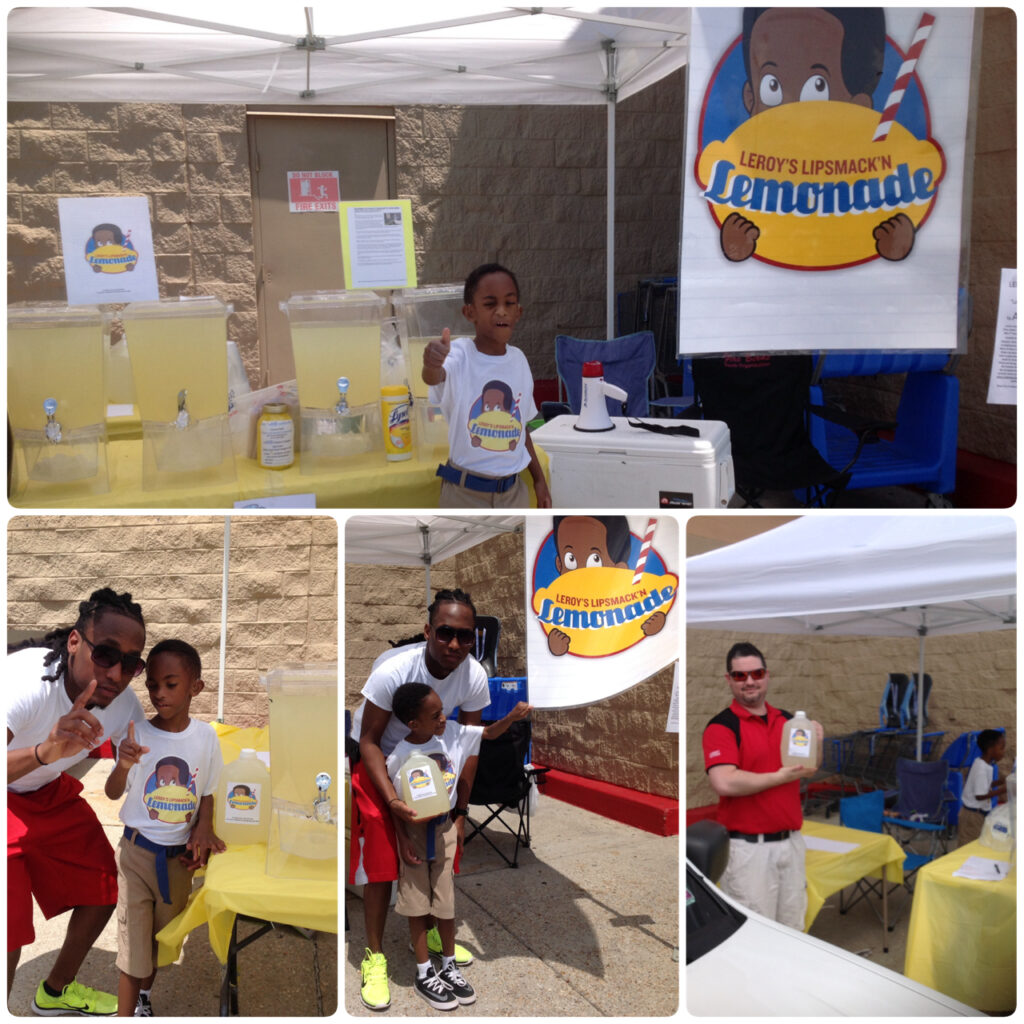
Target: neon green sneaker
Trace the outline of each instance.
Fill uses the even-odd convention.
[[[383,953],[373,953],[366,947],[364,960],[361,965],[362,978],[361,999],[364,1005],[371,1010],[384,1010],[390,1006],[390,995],[387,968],[387,960]]]
[[[54,1016],[72,1014],[87,1016],[108,1016],[115,1015],[117,1011],[117,996],[84,986],[74,980],[65,986],[60,995],[56,997],[49,995],[41,981],[37,989],[31,1008],[34,1013],[45,1016]]]
[[[427,931],[427,940],[428,952],[437,956],[442,956],[442,941],[436,926]],[[456,965],[461,968],[473,962],[473,956],[468,950],[457,943],[454,943],[454,952]]]

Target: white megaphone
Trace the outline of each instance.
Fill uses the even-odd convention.
[[[599,432],[612,430],[616,427],[611,421],[605,398],[610,397],[624,403],[629,396],[623,389],[605,382],[603,378],[603,364],[599,361],[589,361],[583,363],[582,374],[582,397],[581,410],[574,427],[576,431]]]

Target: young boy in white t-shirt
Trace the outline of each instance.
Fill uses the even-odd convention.
[[[157,644],[148,657],[146,686],[156,713],[148,722],[130,725],[127,738],[117,747],[118,760],[105,785],[107,798],[116,799],[126,793],[119,815],[126,826],[116,852],[118,875],[118,1016],[153,1016],[150,995],[156,972],[156,934],[184,909],[192,888],[192,870],[205,864],[210,852],[222,852],[226,846],[213,832],[213,795],[223,763],[218,738],[212,725],[189,717],[191,699],[203,689],[200,655],[187,642],[172,639]]]
[[[977,739],[980,756],[974,759],[964,785],[957,829],[957,846],[961,847],[980,837],[985,817],[993,807],[992,798],[1006,795],[1006,781],[994,785],[994,765],[1005,755],[1006,743],[1005,735],[995,730],[986,729],[979,732]]]
[[[411,940],[418,964],[414,990],[435,1009],[450,1010],[476,1002],[475,993],[455,964],[455,938],[453,870],[457,841],[453,812],[444,817],[422,822],[407,822],[392,814],[400,857],[396,913],[409,918]],[[484,730],[483,726],[469,726],[446,720],[440,696],[426,683],[410,682],[397,687],[392,700],[392,714],[408,727],[408,735],[396,745],[386,761],[388,774],[397,792],[401,793],[401,775],[404,762],[413,752],[425,755],[439,763],[451,807],[456,808],[460,779],[466,763],[477,757]],[[430,960],[427,944],[427,931],[431,914],[436,920],[442,943],[442,968],[437,973]],[[463,807],[468,800],[468,793],[463,793]]]
[[[439,340],[429,342],[424,351],[422,378],[430,387],[430,401],[440,405],[448,425],[449,461],[438,468],[437,475],[442,477],[440,507],[529,508],[529,492],[518,474],[528,467],[533,480],[538,507],[551,507],[550,492],[526,425],[537,413],[533,397],[533,379],[524,352],[508,343],[522,312],[516,275],[499,264],[485,264],[472,271],[465,282],[463,314],[476,328],[475,338],[451,338],[447,327]]]

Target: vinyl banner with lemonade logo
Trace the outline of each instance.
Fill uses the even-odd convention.
[[[678,524],[672,517],[581,515],[526,518],[527,604],[527,654],[530,703],[539,708],[560,708],[594,703],[628,689],[678,658],[680,607],[676,609],[679,583]]]
[[[679,350],[681,354],[822,349],[943,349],[956,345],[963,177],[970,86],[973,10],[956,8],[787,8],[696,9],[692,29],[680,271]]]

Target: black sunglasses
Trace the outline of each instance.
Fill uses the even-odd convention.
[[[460,646],[470,646],[475,642],[476,636],[475,630],[466,628],[458,629],[446,625],[442,625],[434,628],[434,634],[441,643],[448,644],[456,637]]]
[[[91,659],[93,663],[103,668],[109,669],[120,663],[123,672],[133,678],[143,673],[147,662],[138,654],[134,652],[123,653],[118,648],[105,644],[95,644],[82,634],[80,634],[82,639],[89,645]]]

